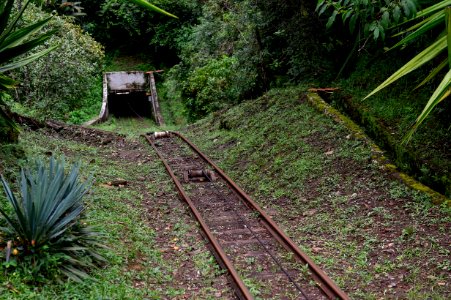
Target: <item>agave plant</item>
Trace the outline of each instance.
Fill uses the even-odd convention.
[[[413,58],[370,93],[365,99],[371,96],[394,82],[404,76],[436,58],[440,55],[445,54],[446,58],[417,86],[417,88],[425,84],[438,74],[443,68],[448,68],[447,72],[411,128],[402,141],[408,142],[416,130],[438,104],[451,94],[451,0],[443,0],[419,12],[414,19],[408,22],[417,21],[417,23],[397,35],[409,33],[406,37],[396,44],[392,49],[398,48],[423,35],[432,29],[442,25],[444,32],[428,47]]]
[[[21,198],[17,199],[2,175],[1,180],[8,201],[13,209],[9,215],[5,208],[0,207],[0,214],[5,218],[7,226],[1,229],[6,236],[13,241],[15,249],[20,249],[21,257],[36,256],[47,254],[59,257],[61,262],[59,267],[62,272],[72,279],[79,280],[87,276],[84,268],[91,266],[94,262],[103,260],[95,249],[102,246],[98,241],[99,233],[92,228],[83,225],[81,218],[84,207],[83,196],[87,193],[91,180],[84,182],[79,181],[79,165],[75,164],[67,175],[64,170],[64,159],[58,160],[51,157],[48,169],[44,163],[37,161],[35,169],[23,169],[21,173],[20,190]]]

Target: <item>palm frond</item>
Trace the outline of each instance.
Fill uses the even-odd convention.
[[[146,0],[129,0],[132,2],[147,9],[152,10],[161,14],[178,19],[178,17],[160,8],[155,5],[150,3]]]
[[[36,53],[8,64],[1,67],[0,68],[0,73],[2,73],[24,66],[41,57],[46,55],[50,52],[57,48],[57,46],[54,46]]]
[[[426,118],[437,105],[451,94],[451,71],[450,69],[443,79],[440,84],[434,92],[430,99],[428,101],[421,114],[419,115],[414,124],[406,135],[403,139],[403,143],[407,143],[411,138],[417,129],[423,122]]]
[[[390,48],[389,50],[392,50],[408,43],[414,40],[425,33],[426,32],[442,24],[445,19],[445,15],[444,11],[440,11],[434,15],[424,20],[424,22],[420,27],[413,32],[411,33],[403,39]],[[403,34],[412,30],[416,28],[413,25],[412,27],[403,32],[398,34]]]
[[[417,69],[426,63],[433,59],[447,48],[447,36],[444,36],[435,42],[412,59],[402,67],[393,74],[386,80],[370,93],[364,99],[368,98],[399,79],[404,76]]]
[[[442,70],[447,66],[448,66],[448,58],[444,60],[436,67],[435,67],[423,81],[415,87],[415,90],[419,88],[424,85],[430,81]]]

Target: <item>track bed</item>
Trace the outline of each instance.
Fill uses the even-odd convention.
[[[221,265],[226,268],[231,278],[231,283],[236,289],[238,298],[250,299],[254,297],[280,299],[347,299],[349,298],[310,260],[255,203],[212,162],[184,137],[176,133],[163,133],[145,137],[157,152],[171,175],[180,193],[201,225],[215,255]]]

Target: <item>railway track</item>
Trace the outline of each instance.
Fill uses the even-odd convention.
[[[213,253],[221,266],[227,271],[239,299],[265,298],[274,299],[350,299],[305,253],[304,254],[262,209],[218,167],[184,136],[175,132],[158,132],[144,136],[162,161],[175,184],[180,195],[187,204],[200,225]]]

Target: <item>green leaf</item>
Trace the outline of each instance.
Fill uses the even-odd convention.
[[[334,22],[338,13],[336,10],[334,10],[331,16],[330,16],[326,25],[326,28],[330,28]]]
[[[12,8],[14,4],[14,0],[8,0],[8,2],[4,5],[3,9],[0,13],[0,34],[4,31],[8,23],[9,18],[11,13]]]
[[[451,7],[447,7],[445,10],[446,18],[446,23],[447,39],[448,55],[449,67],[451,70]]]
[[[27,7],[30,2],[31,1],[27,0],[22,6],[22,9],[18,12],[13,20],[9,23],[8,27],[1,31],[0,34],[0,44],[3,44],[4,40],[9,36],[14,29],[17,23],[20,19],[23,13]]]
[[[434,42],[433,44],[424,50],[412,59],[392,75],[368,95],[363,99],[366,99],[394,82],[405,75],[415,70],[421,66],[428,62],[434,58],[444,50],[447,48],[447,37],[443,35],[443,37]]]
[[[38,46],[42,44],[46,41],[51,38],[51,36],[57,31],[55,30],[46,33],[34,39],[20,45],[13,47],[7,49],[2,51],[0,49],[0,61],[2,62],[6,62],[12,59],[28,52]]]
[[[422,35],[426,32],[443,23],[445,16],[443,12],[441,12],[431,16],[422,22],[421,21],[422,26],[419,27],[415,25],[404,31],[393,36],[401,35],[416,28],[418,28],[417,30],[413,32],[397,43],[388,50],[390,50],[394,49],[402,45],[404,45]]]
[[[27,57],[11,63],[0,67],[0,73],[1,73],[14,69],[21,67],[47,54],[57,48],[59,46],[55,46],[36,53]]]
[[[407,143],[411,138],[413,134],[435,107],[437,105],[451,94],[451,71],[450,69],[443,79],[440,84],[434,92],[430,99],[428,101],[422,112],[418,117],[412,127],[403,139],[403,143]]]
[[[349,27],[352,34],[355,30],[356,26],[356,22],[358,18],[358,15],[357,14],[353,14],[350,20]]]
[[[319,11],[318,10],[325,2],[325,0],[318,0],[317,3],[317,5],[315,11]]]
[[[152,4],[145,0],[128,0],[147,9],[152,10],[161,14],[166,15],[170,17],[177,18],[178,20],[178,17]]]
[[[419,85],[415,87],[415,90],[419,88],[428,82],[433,78],[443,69],[447,66],[448,66],[448,59],[445,59],[436,67],[432,70],[429,74]]]
[[[385,40],[385,31],[384,27],[380,24],[378,24],[378,27],[380,34],[382,40]]]
[[[352,12],[352,10],[348,10],[347,12],[342,15],[342,19],[343,23],[345,23],[347,19],[351,16]]]
[[[4,91],[12,88],[18,83],[12,79],[6,76],[0,73],[0,91]],[[1,101],[0,104],[2,104]]]
[[[407,5],[406,1],[401,1],[401,4],[403,8],[404,12],[405,15],[408,16],[409,16],[411,12],[410,9],[409,5]]]
[[[20,29],[8,35],[0,45],[0,51],[9,48],[14,47],[20,44],[26,39],[30,37],[32,35],[37,32],[50,21],[52,17],[50,17],[35,23],[31,25]]]
[[[322,7],[318,13],[319,16],[321,16],[329,6],[328,5],[326,2]]]
[[[396,6],[393,10],[393,17],[396,23],[397,22],[400,20],[401,14],[401,10],[399,6]]]
[[[379,36],[380,31],[378,27],[375,27],[373,33],[374,40],[376,40],[380,37]]]
[[[386,11],[382,14],[381,23],[384,27],[385,28],[387,28],[390,22],[390,15],[388,11]]]
[[[442,10],[449,6],[451,6],[451,0],[442,0],[436,4],[428,7],[425,9],[417,13],[416,17],[413,19],[411,20],[415,20],[421,18],[437,11]]]

